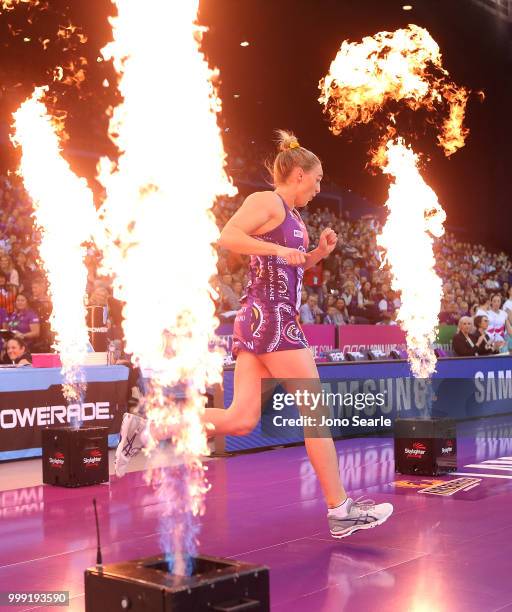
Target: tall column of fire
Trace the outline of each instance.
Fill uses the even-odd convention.
[[[203,509],[203,500],[207,487],[201,456],[207,453],[206,436],[200,418],[205,405],[204,393],[207,384],[220,381],[223,355],[208,348],[216,326],[210,279],[216,272],[217,255],[212,245],[219,236],[211,209],[217,195],[234,191],[224,172],[225,155],[217,120],[220,104],[213,83],[214,74],[200,51],[202,30],[197,24],[198,0],[175,2],[152,0],[143,4],[125,0],[116,0],[117,16],[112,19],[113,41],[102,51],[106,60],[112,59],[119,76],[119,89],[124,101],[114,109],[110,122],[110,135],[120,152],[115,164],[105,158],[100,164],[98,176],[107,191],[101,214],[108,237],[103,246],[105,262],[115,273],[115,294],[126,303],[123,311],[126,348],[140,365],[151,371],[150,391],[145,404],[145,412],[153,432],[163,432],[171,438],[175,465],[167,472],[154,468],[149,475],[161,498],[163,543],[166,552],[170,554],[173,573],[187,574],[189,560],[195,553],[198,518]],[[184,399],[179,400],[171,390],[180,385]]]
[[[424,109],[430,113],[445,112],[445,117],[440,126],[438,142],[448,156],[464,145],[467,132],[463,124],[468,91],[450,81],[448,73],[443,67],[440,49],[426,29],[413,25],[393,32],[381,32],[358,43],[343,42],[327,74],[320,82],[321,95],[320,101],[330,122],[330,128],[336,136],[351,126],[372,122],[380,127],[380,139],[372,153],[372,163],[390,177],[389,197],[386,203],[389,213],[383,231],[378,237],[378,244],[384,248],[391,269],[393,289],[401,293],[401,304],[397,317],[406,334],[408,353],[413,375],[427,378],[435,371],[436,359],[433,348],[442,294],[442,283],[435,271],[434,240],[442,235],[446,216],[433,191],[424,181],[418,169],[418,157],[398,134],[395,121],[398,113],[405,108],[415,110]]]

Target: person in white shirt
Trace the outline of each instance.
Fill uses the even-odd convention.
[[[479,298],[479,305],[477,310],[476,311],[475,316],[483,316],[488,317],[488,313],[490,309],[490,302],[489,298],[485,295],[480,295]]]
[[[512,288],[511,286],[508,290],[508,298],[503,305],[503,310],[507,312],[512,310]]]
[[[492,342],[505,342],[505,330],[508,319],[507,313],[501,308],[501,296],[498,294],[494,294],[491,299],[491,307],[487,314],[489,321],[489,326],[487,332],[490,337]]]

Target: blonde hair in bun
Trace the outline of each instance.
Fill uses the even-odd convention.
[[[272,174],[274,185],[285,184],[287,180],[295,167],[300,167],[306,172],[312,170],[314,166],[321,163],[319,158],[313,153],[300,145],[295,135],[289,131],[278,129],[276,132],[276,137],[278,152],[272,164],[269,169]]]

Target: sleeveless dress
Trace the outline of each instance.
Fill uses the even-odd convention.
[[[241,298],[242,308],[238,311],[234,324],[232,353],[235,358],[240,350],[261,354],[284,350],[308,348],[308,343],[299,322],[299,314],[304,266],[291,266],[283,259],[276,256],[250,256],[250,277],[245,295]],[[285,219],[279,226],[264,234],[252,236],[253,238],[306,252],[309,242],[307,230],[298,212],[289,208],[279,195],[285,211]]]

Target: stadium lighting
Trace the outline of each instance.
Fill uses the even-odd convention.
[[[402,8],[404,11],[409,11],[413,9],[413,6],[411,5],[403,5]]]
[[[248,47],[250,43],[247,41],[242,41],[240,44],[241,47]]]

